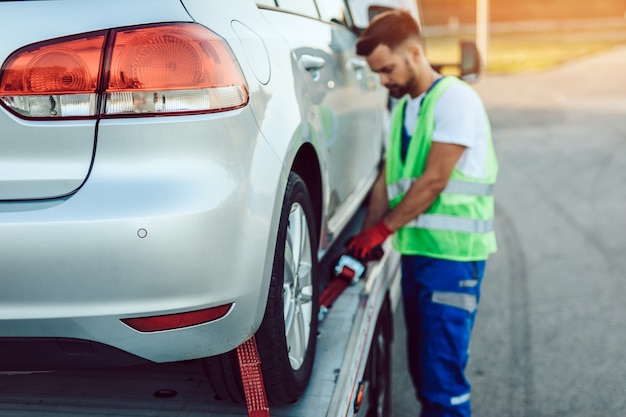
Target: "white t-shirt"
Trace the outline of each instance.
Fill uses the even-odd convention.
[[[461,145],[467,147],[455,167],[465,174],[477,178],[485,178],[487,174],[487,133],[489,129],[489,122],[482,101],[476,92],[468,84],[455,84],[442,93],[436,105],[434,114],[435,124],[432,140],[436,142],[448,143]],[[418,117],[421,103],[425,93],[415,98],[408,100],[405,112],[405,127],[410,134],[414,132]]]

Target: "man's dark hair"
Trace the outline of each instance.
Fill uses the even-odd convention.
[[[422,38],[420,28],[415,20],[407,10],[389,10],[378,15],[371,21],[369,26],[364,30],[357,41],[356,50],[357,54],[363,56],[369,56],[378,45],[383,44],[393,50],[410,38],[415,37],[421,44]]]

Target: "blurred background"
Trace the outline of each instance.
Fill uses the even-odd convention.
[[[487,5],[488,27],[488,42],[485,71],[490,74],[542,70],[581,57],[604,51],[626,42],[626,0],[482,0]],[[462,39],[476,40],[477,5],[481,0],[420,0],[428,54],[431,62],[459,62],[458,42]]]

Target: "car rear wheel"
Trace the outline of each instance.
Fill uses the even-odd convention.
[[[290,173],[282,208],[272,274],[265,315],[256,337],[267,395],[271,404],[284,404],[296,401],[305,389],[311,375],[315,353],[318,321],[318,285],[317,236],[312,204],[306,185],[296,173]],[[232,351],[219,357],[207,358],[204,362],[206,371],[215,392],[220,397],[242,403],[245,399],[239,374],[236,352]]]

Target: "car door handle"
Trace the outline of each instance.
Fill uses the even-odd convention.
[[[306,54],[300,56],[298,61],[301,66],[306,70],[311,72],[318,71],[322,69],[326,63],[326,62],[322,57]]]
[[[362,70],[366,68],[367,67],[367,63],[365,60],[356,58],[351,58],[349,62],[353,69],[358,70]]]
[[[349,62],[349,66],[351,66],[357,80],[357,81],[362,82],[365,78],[365,72],[367,67],[368,69],[368,65],[367,62],[363,59],[356,58],[352,58],[347,62]]]

